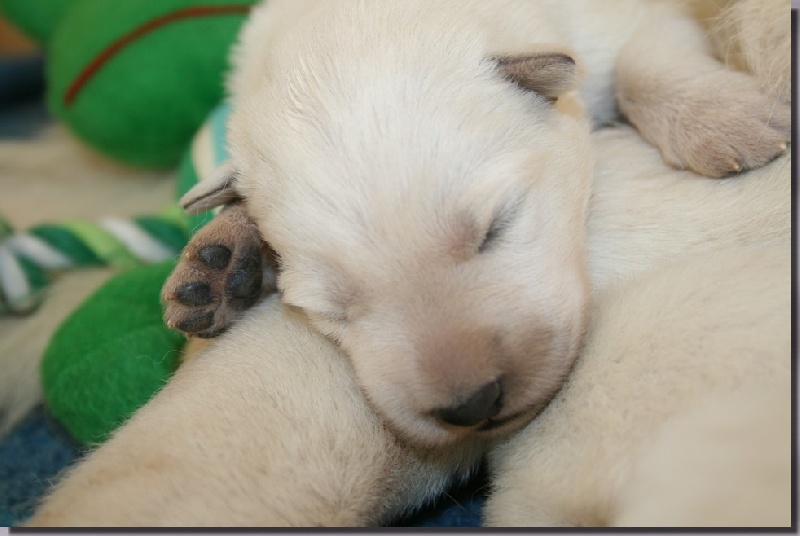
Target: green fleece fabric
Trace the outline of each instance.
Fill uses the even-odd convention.
[[[78,137],[97,151],[128,164],[151,168],[169,168],[177,166],[183,153],[208,113],[224,96],[224,74],[227,69],[229,50],[254,0],[160,0],[156,2],[137,0],[74,0],[64,13],[55,29],[48,51],[47,72],[47,102],[50,109]]]
[[[163,322],[159,295],[162,284],[175,265],[174,260],[164,263],[134,269],[112,278],[74,312],[56,331],[44,355],[41,372],[45,400],[53,416],[66,427],[75,440],[88,445],[100,443],[138,408],[147,402],[166,382],[177,367],[181,348],[185,342],[183,334],[167,329]]]

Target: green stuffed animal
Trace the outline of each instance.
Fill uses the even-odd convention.
[[[100,153],[130,165],[154,168],[179,167],[178,197],[225,158],[224,129],[227,106],[218,106],[224,95],[223,80],[231,45],[255,0],[161,0],[154,2],[138,0],[0,0],[0,12],[41,45],[46,53],[47,100],[50,111],[80,139]],[[41,373],[45,400],[53,416],[82,444],[98,444],[164,385],[179,363],[178,355],[185,342],[184,336],[166,328],[161,318],[160,289],[175,263],[171,262],[131,268],[110,280],[76,310],[54,334],[45,353]],[[194,232],[213,216],[208,213],[185,218],[185,228]]]
[[[99,152],[128,164],[151,168],[168,168],[176,166],[195,133],[209,112],[224,96],[224,73],[227,67],[229,49],[255,0],[160,0],[156,2],[137,0],[52,0],[45,1],[0,0],[0,8],[12,22],[43,45],[46,53],[47,101],[51,112],[68,126],[77,137]]]
[[[223,141],[226,107],[222,106],[209,116],[224,96],[223,80],[228,60],[228,51],[255,0],[161,0],[152,3],[139,0],[51,0],[44,2],[25,0],[0,0],[0,9],[8,19],[42,46],[46,54],[47,100],[51,112],[90,147],[120,162],[145,167],[168,168],[180,165],[177,195],[181,195],[225,157]],[[178,365],[178,355],[185,342],[184,335],[168,330],[161,319],[160,289],[175,263],[171,262],[132,268],[111,279],[72,314],[54,334],[44,355],[41,372],[44,398],[52,414],[80,444],[95,444],[102,441],[165,383]],[[193,232],[212,217],[209,213],[186,218],[184,227]],[[197,131],[207,117],[206,127]]]

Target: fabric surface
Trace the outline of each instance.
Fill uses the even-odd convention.
[[[61,471],[79,458],[81,452],[47,415],[43,407],[39,405],[0,443],[0,526],[13,526],[27,519],[33,512],[38,500],[46,490],[49,484],[55,480]]]

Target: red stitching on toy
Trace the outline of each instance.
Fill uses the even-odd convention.
[[[161,16],[146,22],[122,36],[107,47],[86,66],[72,83],[65,94],[64,99],[64,106],[71,105],[80,91],[105,63],[129,44],[144,35],[167,24],[191,18],[216,15],[240,14],[249,12],[252,7],[249,3],[225,6],[197,6],[178,10]]]

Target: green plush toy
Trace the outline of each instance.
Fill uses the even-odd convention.
[[[227,107],[218,107],[198,133],[198,129],[223,96],[223,79],[230,47],[255,0],[0,0],[0,8],[9,20],[43,46],[47,57],[47,99],[50,110],[79,138],[99,152],[126,163],[145,167],[168,168],[180,164],[178,197],[225,158],[224,129]],[[41,370],[44,395],[50,411],[81,444],[94,444],[102,441],[165,383],[176,367],[185,338],[163,325],[159,292],[175,262],[132,268],[106,283],[58,328],[45,353]],[[35,266],[20,254],[18,281],[28,280],[30,289],[21,291],[18,302],[5,300],[22,312],[36,305],[43,284]],[[53,232],[44,237],[53,246],[76,253],[82,229],[43,226]],[[207,213],[185,218],[182,225],[194,232],[213,216]],[[126,257],[112,238],[100,242]],[[86,264],[81,256],[74,265]]]
[[[100,443],[165,384],[178,365],[180,351],[186,341],[182,334],[168,329],[163,323],[160,290],[176,262],[169,262],[131,269],[111,279],[83,303],[57,330],[46,349],[41,370],[45,401],[51,413],[79,443],[89,445]],[[184,158],[178,180],[177,195],[181,196],[227,158],[225,146],[225,124],[229,109],[227,105],[222,105],[214,110],[197,134]],[[213,217],[210,211],[188,218],[188,229],[195,231]]]
[[[165,329],[162,322],[159,295],[161,285],[175,265],[174,260],[122,273],[108,282],[66,320],[52,338],[44,356],[41,371],[46,402],[52,415],[61,422],[78,443],[90,445],[102,442],[114,428],[121,424],[165,383],[178,366],[180,351],[185,341],[182,334]]]
[[[161,0],[157,1],[127,0],[0,0],[0,7],[9,19],[44,45],[47,56],[47,101],[50,109],[76,136],[101,153],[126,163],[143,167],[166,168],[175,166],[207,114],[224,96],[223,76],[227,66],[229,49],[255,0]]]

